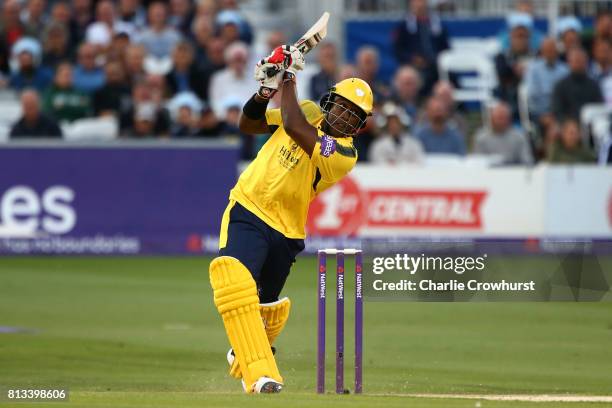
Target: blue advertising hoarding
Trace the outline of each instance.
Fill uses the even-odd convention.
[[[221,216],[227,202],[229,191],[235,182],[237,174],[238,147],[223,143],[146,143],[114,144],[106,146],[17,144],[0,147],[0,254],[79,254],[88,255],[173,254],[202,253],[202,236],[218,235]]]

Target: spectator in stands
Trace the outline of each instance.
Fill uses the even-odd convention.
[[[28,34],[40,39],[48,19],[46,12],[46,0],[28,0],[26,8],[21,14],[21,21],[25,29]]]
[[[72,13],[69,5],[67,1],[58,0],[53,2],[51,9],[50,15],[47,24],[60,24],[69,29]]]
[[[500,102],[493,106],[490,110],[490,128],[484,127],[478,131],[475,138],[474,153],[478,153],[488,155],[497,155],[503,157],[503,164],[529,164],[533,163],[533,156],[529,144],[525,135],[521,130],[512,127],[512,121],[510,108],[506,103]]]
[[[159,86],[154,83],[155,79],[146,78],[138,81],[132,86],[131,100],[129,105],[122,107],[120,122],[121,133],[124,135],[130,135],[135,127],[134,119],[137,115],[136,111],[138,106],[152,106],[154,109],[154,119],[153,128],[155,134],[167,134],[170,125],[170,121],[168,113],[160,104],[161,92],[158,88]],[[144,107],[141,116],[145,117],[149,109]]]
[[[200,118],[198,125],[199,129],[196,134],[196,136],[209,138],[212,137],[217,137],[221,135],[223,131],[224,127],[224,123],[217,118],[209,104],[203,101]]]
[[[233,96],[229,96],[224,99],[223,104],[223,108],[225,113],[225,117],[223,118],[224,126],[224,133],[231,135],[240,135],[241,133],[238,126],[241,109],[242,102],[237,98]],[[244,142],[243,145],[244,148]]]
[[[166,76],[166,80],[169,92],[173,94],[180,92],[190,91],[194,93],[201,99],[206,99],[207,82],[207,78],[205,74],[197,65],[194,61],[194,53],[193,46],[188,41],[181,41],[175,48],[172,55],[173,63],[173,68]]]
[[[58,23],[63,25],[68,29],[70,24],[72,14],[70,7],[67,1],[62,0],[58,0],[53,2],[50,11],[49,19],[47,23],[48,24]]]
[[[252,135],[241,132],[239,128],[239,121],[242,108],[242,101],[234,97],[229,96],[223,103],[225,113],[225,117],[223,119],[223,134],[240,139],[241,150],[240,155],[241,160],[253,160],[256,154],[255,147],[255,142],[256,138]]]
[[[104,70],[96,65],[96,49],[94,45],[87,43],[83,43],[78,50],[78,63],[73,72],[73,80],[75,88],[88,94],[91,94],[102,87],[105,83]]]
[[[584,32],[582,40],[583,48],[589,52],[592,52],[595,40],[602,39],[612,42],[612,12],[609,10],[600,10],[596,15],[593,29],[588,32]],[[593,54],[589,55],[592,59]]]
[[[581,42],[580,35],[582,31],[582,23],[574,16],[567,16],[559,18],[557,22],[557,35],[561,42],[562,51],[561,58],[564,61],[568,62],[568,54],[572,48],[581,48]]]
[[[593,58],[589,71],[590,76],[601,85],[602,80],[612,74],[612,44],[607,38],[599,37],[594,40],[592,52]]]
[[[510,46],[508,50],[502,52],[495,57],[495,65],[497,74],[499,81],[499,85],[495,92],[497,97],[509,104],[512,109],[514,119],[518,121],[518,87],[523,78],[527,64],[532,55],[529,46],[530,32],[532,21],[515,16],[508,20],[510,30]]]
[[[127,48],[125,52],[124,66],[125,66],[127,80],[132,85],[146,77],[146,73],[144,69],[144,62],[146,55],[146,50],[143,45],[135,44],[130,44]]]
[[[356,64],[357,76],[367,82],[370,86],[373,92],[375,101],[380,101],[386,99],[390,96],[390,91],[380,80],[378,76],[380,64],[380,57],[379,52],[374,46],[363,46],[358,49],[356,56]]]
[[[15,71],[11,73],[9,80],[9,86],[14,89],[20,91],[26,88],[33,88],[42,93],[52,81],[52,76],[50,72],[40,67],[41,53],[41,48],[39,42],[29,37],[24,37],[15,44],[12,49],[12,56],[17,60],[17,66]]]
[[[216,116],[220,118],[225,117],[225,112],[222,103],[228,95],[235,97],[242,101],[248,100],[257,89],[258,83],[253,81],[251,71],[247,70],[248,52],[246,44],[239,42],[235,42],[228,47],[225,51],[225,60],[228,67],[213,74],[210,85],[208,100]]]
[[[437,57],[440,52],[449,48],[448,38],[439,16],[429,12],[427,0],[411,0],[409,4],[409,12],[404,19],[394,31],[393,46],[396,59],[399,65],[409,64],[413,66],[420,72],[423,82],[422,95],[428,95],[438,78]]]
[[[21,23],[20,18],[21,6],[18,0],[6,0],[2,5],[2,15],[0,21],[0,70],[6,74],[9,74],[9,60],[12,48],[17,41],[23,36],[27,34],[25,28]]]
[[[149,5],[148,14],[148,27],[137,37],[137,42],[143,44],[148,53],[157,58],[169,58],[173,49],[181,40],[181,35],[177,30],[167,24],[167,11],[165,3],[156,0]]]
[[[172,121],[170,129],[170,136],[175,138],[192,137],[197,133],[200,119],[200,113],[202,109],[202,103],[198,97],[192,92],[180,92],[171,99],[168,104],[168,108]]]
[[[213,19],[217,11],[217,0],[200,0],[196,2],[196,17],[204,17],[208,18]]]
[[[320,68],[319,72],[312,77],[310,81],[310,94],[311,98],[317,101],[337,82],[338,67],[337,50],[335,44],[329,42],[321,44],[318,56],[318,60]]]
[[[532,1],[522,1],[520,0],[515,3],[515,10],[509,13],[506,22],[508,27],[498,34],[498,39],[504,52],[510,50],[510,36],[512,21],[518,18],[526,21],[529,27],[530,34],[529,41],[529,49],[533,52],[537,51],[541,46],[541,43],[544,38],[544,34],[534,26],[534,9]]]
[[[551,101],[554,85],[568,74],[569,70],[565,64],[559,60],[557,48],[555,40],[551,38],[547,38],[542,41],[540,53],[540,57],[530,62],[528,66],[525,78],[528,96],[528,103],[530,114],[539,125],[543,125],[551,113]]]
[[[106,63],[104,70],[105,70],[106,85],[95,92],[93,96],[93,109],[96,116],[107,116],[111,115],[118,118],[121,112],[129,109],[130,89],[122,64],[118,61],[111,61]]]
[[[120,0],[118,6],[117,20],[127,24],[133,27],[134,33],[137,33],[146,26],[146,13],[142,5],[140,0]]]
[[[48,70],[53,70],[55,66],[64,61],[73,61],[74,56],[70,47],[69,38],[69,33],[66,27],[60,23],[55,22],[48,24],[43,34],[43,48],[42,65]]]
[[[21,118],[14,124],[9,135],[12,139],[25,138],[62,138],[62,132],[56,121],[43,114],[40,110],[40,100],[37,91],[32,89],[27,89],[21,95],[21,102],[23,114]]]
[[[206,72],[207,76],[211,77],[215,73],[225,68],[226,67],[225,56],[225,49],[223,41],[220,37],[214,37],[209,40],[206,50],[207,59],[205,65],[202,66],[202,69]]]
[[[170,0],[170,11],[169,24],[181,33],[184,38],[189,38],[191,34],[191,26],[194,18],[193,7],[191,0]]]
[[[56,0],[51,7],[50,19],[47,24],[47,28],[51,25],[61,25],[67,30],[68,48],[73,55],[77,45],[77,38],[76,27],[72,19],[71,8],[67,1],[61,0]]]
[[[262,53],[261,57],[266,56],[272,52],[276,47],[282,44],[287,44],[288,42],[285,33],[281,30],[274,30],[269,33],[266,39],[266,49]],[[319,45],[322,47],[332,43],[327,42],[325,42]],[[319,48],[319,52],[320,50],[323,48]]]
[[[338,80],[340,81],[344,79],[355,77],[357,76],[357,72],[356,67],[352,64],[342,64],[339,69]]]
[[[203,91],[203,100],[207,101],[210,94],[210,85],[212,77],[215,73],[225,68],[226,67],[225,60],[225,50],[223,40],[218,37],[211,37],[207,44],[205,51],[206,57],[203,63],[198,63],[198,66],[204,74],[204,81],[205,87]]]
[[[410,118],[401,107],[391,102],[387,102],[382,106],[380,115],[382,132],[371,145],[368,156],[370,162],[381,164],[419,164],[423,162],[424,156],[423,149],[420,142],[411,136],[407,131],[410,122]]]
[[[128,34],[124,31],[115,32],[111,41],[111,45],[106,53],[106,62],[113,61],[117,61],[121,62],[125,61],[125,55],[127,50],[130,45],[130,38]]]
[[[111,42],[116,27],[115,18],[115,8],[114,3],[110,0],[99,0],[96,5],[95,21],[88,25],[85,37],[87,42],[96,46],[96,51],[98,54],[106,51]]]
[[[89,95],[74,88],[72,80],[72,66],[68,63],[62,63],[57,66],[54,81],[44,93],[42,106],[44,112],[57,121],[72,121],[86,117],[91,114],[91,101]]]
[[[463,135],[457,130],[448,124],[448,114],[445,102],[436,97],[430,97],[427,102],[426,106],[427,122],[415,132],[415,136],[421,143],[426,153],[466,155],[466,148]]]
[[[587,75],[587,56],[585,51],[580,48],[574,48],[569,51],[568,58],[568,64],[570,69],[570,73],[556,84],[553,92],[552,103],[552,110],[557,120],[562,122],[568,119],[579,120],[580,110],[585,104],[592,103],[601,103],[603,99],[599,85]]]
[[[582,145],[582,137],[579,125],[577,121],[572,119],[566,119],[563,124],[560,138],[554,142],[550,153],[549,160],[552,163],[562,164],[585,163],[595,163],[596,159],[595,154],[589,149]]]
[[[447,122],[449,127],[456,129],[459,133],[463,135],[467,134],[468,126],[463,114],[461,106],[454,101],[454,86],[448,81],[441,80],[435,83],[432,93],[432,96],[444,103],[447,114]],[[418,112],[415,125],[413,127],[415,133],[428,122],[428,117],[425,109]]]
[[[169,95],[169,94],[165,77],[166,76],[153,74],[148,74],[145,79],[146,84],[150,91],[151,99],[160,108],[165,102]]]
[[[194,19],[192,26],[191,37],[193,41],[195,49],[195,53],[194,58],[199,67],[203,68],[207,65],[208,61],[207,49],[209,42],[214,35],[214,26],[211,19],[199,16]]]
[[[221,0],[218,5],[218,13],[216,19],[216,23],[219,28],[228,22],[236,24],[239,34],[239,40],[249,45],[253,42],[253,31],[248,21],[240,11],[237,0]]]
[[[20,15],[21,13],[21,3],[17,0],[6,0],[2,6],[2,17],[0,21],[0,38],[9,50],[21,37],[31,35],[21,21]]]
[[[374,46],[363,46],[357,50],[356,61],[356,67],[344,66],[341,73],[341,77],[348,74],[361,78],[369,84],[374,94],[374,100],[379,102],[390,98],[390,90],[378,80],[379,62],[379,52]],[[375,127],[373,123],[373,118],[371,115],[368,119],[364,128],[360,131],[359,136],[354,139],[354,145],[358,153],[358,161],[368,161],[368,155],[374,136]]]
[[[176,118],[173,122],[170,129],[170,136],[174,138],[192,137],[195,134],[196,130],[195,126],[199,123],[199,117],[195,116],[197,113],[192,111],[190,107],[186,105],[180,107]]]
[[[403,109],[410,119],[411,123],[415,123],[417,118],[418,106],[418,97],[422,84],[421,78],[419,72],[409,65],[405,65],[398,68],[393,78],[392,91],[392,99]]]
[[[217,34],[224,42],[225,46],[227,46],[234,42],[240,41],[240,25],[241,21],[237,13],[230,11],[225,11],[219,13],[216,18]]]
[[[123,136],[134,138],[148,138],[159,137],[167,135],[167,132],[160,132],[158,128],[156,128],[156,122],[157,110],[154,103],[148,102],[136,104],[134,108],[132,126]]]
[[[71,33],[73,44],[80,44],[84,39],[88,26],[94,21],[94,17],[92,13],[92,0],[73,0],[68,4],[71,4],[72,15],[71,26]]]

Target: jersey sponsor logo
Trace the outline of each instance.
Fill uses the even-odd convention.
[[[423,228],[432,229],[452,229],[479,230],[483,229],[482,214],[482,205],[487,195],[485,191],[477,190],[471,191],[395,189],[377,189],[363,190],[349,177],[345,177],[343,180],[322,193],[311,204],[307,226],[308,232],[314,235],[354,235],[362,228],[406,229],[407,230]]]
[[[292,145],[288,147],[282,144],[279,150],[278,158],[280,165],[288,170],[293,170],[297,166],[299,162],[298,151],[298,147],[297,143],[293,143]]]
[[[337,143],[335,139],[327,135],[323,135],[321,139],[321,143],[320,147],[321,151],[321,156],[326,157],[328,157],[332,155],[336,150],[336,145]]]

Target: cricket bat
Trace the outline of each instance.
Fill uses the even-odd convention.
[[[317,22],[312,25],[302,36],[298,41],[292,44],[297,48],[305,55],[313,49],[326,37],[327,31],[327,26],[330,15],[329,12],[324,12]],[[269,68],[266,72],[267,77],[271,77],[277,74],[279,69],[273,68]]]

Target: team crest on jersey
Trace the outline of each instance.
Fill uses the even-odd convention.
[[[335,139],[327,135],[323,135],[321,139],[320,150],[321,148],[321,155],[325,157],[328,157],[336,151],[336,143],[337,143]]]

